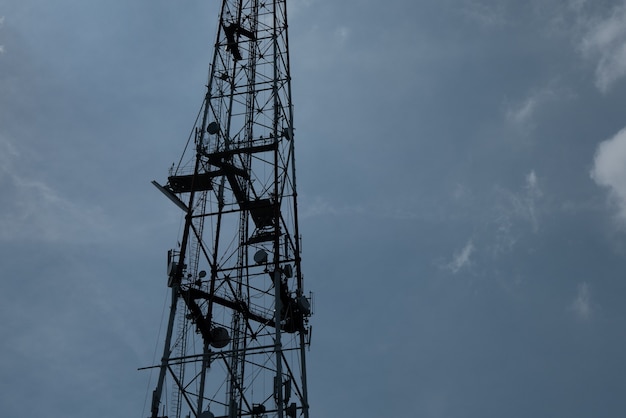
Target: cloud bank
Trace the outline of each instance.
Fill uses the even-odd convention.
[[[81,241],[98,239],[108,234],[110,223],[100,207],[89,204],[82,204],[71,200],[42,178],[43,174],[23,173],[21,167],[25,166],[24,158],[18,148],[12,141],[0,136],[0,185],[3,189],[3,195],[0,201],[3,207],[0,217],[0,241],[8,241],[20,239],[33,239],[39,241],[57,242],[62,241]]]

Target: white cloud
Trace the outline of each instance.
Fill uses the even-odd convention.
[[[533,114],[537,106],[537,98],[532,96],[526,99],[520,103],[510,107],[506,112],[506,119],[517,124],[522,124],[528,122]]]
[[[516,192],[501,188],[497,188],[496,191],[499,195],[500,202],[495,206],[495,215],[493,222],[496,228],[494,235],[493,254],[496,255],[503,253],[509,252],[526,232],[527,228],[525,225],[530,225],[531,232],[536,233],[539,231],[539,216],[538,205],[543,195],[540,186],[540,180],[533,168],[526,174],[524,185],[521,191]]]
[[[306,196],[302,196],[304,204],[300,205],[303,209],[299,216],[303,219],[311,218],[328,215],[347,215],[360,213],[364,213],[365,211],[364,207],[357,205],[348,205],[338,206],[324,197],[320,196],[316,196],[311,199]]]
[[[56,242],[68,240],[77,241],[92,241],[99,237],[108,236],[110,224],[105,217],[100,208],[71,201],[43,180],[35,179],[32,172],[24,174],[21,168],[24,164],[23,157],[14,143],[0,136],[0,184],[3,190],[1,201],[3,209],[0,213],[0,240],[33,239],[40,241]]]
[[[577,12],[581,11],[585,5],[586,4],[586,0],[570,0],[568,3],[568,7]]]
[[[589,28],[586,34],[581,41],[581,49],[584,55],[597,61],[595,72],[595,81],[596,85],[600,91],[605,92],[618,80],[626,75],[626,5],[622,5],[613,9],[612,13],[608,18],[596,20],[588,24]]]
[[[494,222],[496,226],[495,237],[495,241],[493,250],[494,254],[504,253],[509,251],[512,249],[519,239],[519,234],[515,233],[513,228],[514,224],[510,214],[503,211],[496,218]]]
[[[4,24],[5,18],[4,16],[0,16],[0,27],[1,29]],[[5,51],[5,49],[4,45],[0,44],[0,55],[2,55]]]
[[[539,180],[533,168],[525,177],[525,183],[523,191],[516,193],[506,190],[501,189],[500,192],[505,199],[503,204],[501,205],[498,218],[503,219],[507,219],[509,223],[514,218],[527,220],[531,225],[533,232],[537,232],[539,228],[538,224],[537,203],[542,196],[542,192],[539,185]]]
[[[608,188],[612,199],[616,204],[618,208],[618,217],[626,224],[626,127],[611,138],[602,142],[598,145],[594,159],[594,163],[590,175],[593,180],[600,186]]]
[[[104,232],[101,228],[102,214],[97,209],[82,207],[64,197],[47,184],[41,181],[18,177],[14,175],[12,178],[17,190],[15,205],[17,210],[12,214],[2,219],[3,231],[1,237],[5,238],[23,234],[36,236],[49,241],[60,241],[68,238],[75,240],[81,237],[83,233]]]
[[[508,103],[505,108],[505,117],[508,122],[522,128],[532,128],[535,116],[543,105],[557,97],[557,91],[551,86],[547,86],[543,88],[534,90],[529,93],[528,96],[521,100],[516,102]],[[560,91],[558,93],[562,96],[568,96],[567,92]]]
[[[446,267],[450,270],[455,274],[460,271],[463,267],[468,266],[471,262],[470,258],[473,253],[475,249],[474,245],[472,240],[470,239],[466,244],[460,251],[455,253],[452,260]]]
[[[582,319],[586,320],[590,318],[592,314],[592,307],[589,286],[586,282],[579,284],[577,290],[577,295],[572,303],[571,307],[578,317]]]
[[[539,187],[537,177],[535,171],[532,169],[526,177],[526,191],[525,198],[526,208],[528,215],[529,220],[531,223],[534,232],[538,232],[538,223],[536,209],[536,203],[538,199],[542,197],[542,193]]]
[[[526,177],[526,187],[529,191],[529,194],[534,194],[538,187],[537,184],[537,178],[536,174],[534,170],[531,170]]]
[[[19,152],[15,145],[9,141],[4,139],[0,135],[0,173],[8,171],[12,164],[12,161],[20,156]]]
[[[613,83],[626,74],[626,45],[622,44],[613,48],[609,54],[605,54],[600,60],[596,69],[596,85],[602,92],[606,92]]]

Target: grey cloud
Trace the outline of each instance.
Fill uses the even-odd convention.
[[[585,55],[597,61],[595,72],[597,88],[606,93],[615,83],[626,75],[626,5],[620,4],[613,7],[609,16],[599,19],[594,19],[589,22],[590,27],[581,42],[581,49]]]

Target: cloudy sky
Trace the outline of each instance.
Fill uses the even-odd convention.
[[[618,0],[342,0],[289,0],[291,57],[296,120],[303,259],[307,287],[315,293],[312,346],[308,357],[311,416],[462,418],[505,417],[623,417],[626,411],[626,303],[626,2]],[[178,158],[203,98],[218,13],[218,1],[112,0],[0,0],[0,415],[8,417],[145,417],[155,377],[136,368],[152,364],[163,336],[158,336],[166,301],[165,253],[178,240],[181,212],[149,185],[151,180],[165,181],[170,164]]]

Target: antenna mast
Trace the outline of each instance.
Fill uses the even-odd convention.
[[[223,0],[205,100],[190,141],[177,166],[173,167],[165,185],[154,184],[184,212],[185,223],[178,247],[168,252],[168,285],[171,289],[171,306],[159,374],[151,405],[151,418],[170,418],[309,417],[305,353],[310,341],[310,297],[304,292],[298,219],[294,150],[294,135],[288,45],[286,0]]]

